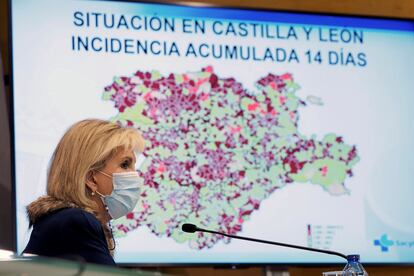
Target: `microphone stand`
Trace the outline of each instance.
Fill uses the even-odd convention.
[[[333,251],[320,249],[313,248],[302,246],[277,242],[270,241],[252,238],[240,236],[236,236],[211,230],[205,229],[200,228],[194,225],[195,226],[194,231],[205,232],[213,234],[216,234],[232,238],[250,241],[262,243],[275,245],[285,247],[298,249],[316,252],[327,254],[334,255],[341,257],[347,260],[347,256],[341,253]],[[185,232],[193,232],[191,231],[186,231],[185,229],[181,229]],[[191,225],[189,224],[184,224],[182,228],[185,228],[184,225]]]
[[[206,229],[200,228],[193,224],[186,223],[182,225],[182,231],[188,233],[203,232],[220,235],[232,238],[250,241],[268,244],[297,249],[315,252],[332,255],[338,256],[348,261],[348,257],[341,253],[334,251],[314,248],[302,246],[297,245],[271,241],[252,238],[232,235],[224,233]],[[288,276],[290,272],[286,271],[272,271],[267,267],[265,270],[265,276]],[[232,268],[236,268],[233,265]]]

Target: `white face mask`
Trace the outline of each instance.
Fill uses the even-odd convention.
[[[112,219],[116,219],[121,217],[127,214],[132,211],[137,203],[140,196],[140,187],[141,180],[137,171],[132,171],[134,172],[112,173],[113,190],[110,195],[103,195],[97,191],[95,192],[101,196],[102,201],[107,208],[107,210]],[[98,171],[106,176],[111,177],[111,176],[101,171]]]

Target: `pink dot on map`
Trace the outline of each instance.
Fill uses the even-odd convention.
[[[207,66],[205,69],[206,72],[212,73],[213,71],[213,70],[212,66]]]
[[[284,73],[286,74],[281,75],[281,79],[286,80],[291,80],[292,79],[292,75],[288,73]]]
[[[209,94],[205,93],[206,94],[202,94],[200,98],[200,100],[204,101],[208,99],[209,98]]]
[[[149,93],[144,94],[143,99],[146,101],[148,101],[151,96],[151,92],[147,92]]]
[[[161,173],[165,172],[166,169],[164,164],[162,163],[160,163],[157,170],[160,174]]]
[[[253,103],[248,105],[248,110],[251,111],[255,111],[259,105],[258,103]]]
[[[322,177],[323,175],[325,177],[327,173],[328,169],[328,167],[327,166],[323,166],[321,170]]]

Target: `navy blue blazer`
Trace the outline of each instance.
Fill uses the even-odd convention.
[[[23,253],[31,253],[44,256],[72,259],[79,259],[79,256],[87,262],[108,265],[116,265],[108,249],[104,231],[102,226],[95,216],[79,208],[66,208],[52,212],[41,217],[33,226],[33,230],[28,244]]]

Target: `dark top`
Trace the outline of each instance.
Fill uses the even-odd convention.
[[[28,244],[23,253],[30,253],[44,256],[64,258],[75,260],[81,258],[88,262],[107,265],[116,265],[109,251],[102,226],[95,216],[79,208],[66,208],[52,212],[41,217],[33,226],[33,230]]]

